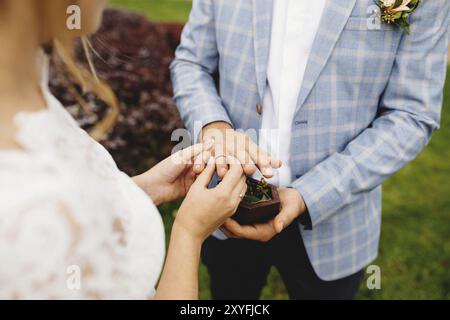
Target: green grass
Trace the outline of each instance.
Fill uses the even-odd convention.
[[[148,17],[154,21],[186,21],[188,17],[191,6],[191,0],[111,0],[109,1],[112,5],[124,7],[144,14]]]
[[[379,258],[373,263],[381,266],[382,278],[382,290],[368,290],[363,282],[358,297],[362,299],[450,299],[450,274],[448,270],[450,265],[450,75],[445,90],[445,98],[441,128],[434,136],[431,143],[418,158],[385,183],[383,191],[383,215],[382,232]],[[190,7],[190,1],[174,0],[113,0],[112,3],[119,4],[144,13],[153,20],[164,21],[183,21],[187,19]],[[280,277],[276,270],[272,270],[267,285],[264,289],[262,299],[286,299],[287,295]],[[200,272],[201,299],[210,299],[208,274],[202,265]],[[178,204],[171,204],[161,208],[164,213],[167,235],[170,235],[170,227]]]

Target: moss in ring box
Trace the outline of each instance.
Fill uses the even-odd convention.
[[[268,183],[263,179],[259,181],[252,178],[247,178],[248,189],[239,206],[236,212],[232,217],[232,218],[242,225],[247,225],[265,223],[273,219],[280,211],[280,201],[278,192],[276,187]]]

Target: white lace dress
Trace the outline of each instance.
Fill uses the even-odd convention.
[[[46,84],[43,89],[48,103],[48,110],[35,113],[22,113],[17,115],[16,122],[18,128],[17,141],[23,146],[23,150],[0,150],[0,299],[140,299],[151,298],[162,267],[164,255],[164,229],[160,215],[151,200],[124,173],[120,172],[109,153],[82,130],[54,97],[49,93]]]

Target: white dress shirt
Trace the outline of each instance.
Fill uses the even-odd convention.
[[[267,75],[269,84],[264,97],[262,127],[260,133],[259,146],[270,153],[273,157],[283,161],[282,169],[276,170],[275,176],[268,181],[279,186],[288,186],[292,181],[290,163],[290,151],[291,129],[298,98],[302,83],[304,74],[315,36],[317,32],[325,5],[326,0],[316,0],[312,1],[302,0],[274,0],[271,42]],[[227,238],[220,230],[216,230],[214,236],[222,240]],[[257,173],[254,178],[259,179],[261,174]]]
[[[327,0],[273,0],[273,15],[270,52],[267,72],[268,84],[263,103],[263,116],[259,144],[261,148],[267,151],[274,157],[283,161],[283,165],[269,182],[281,186],[288,186],[292,181],[290,162],[290,152],[291,128],[306,67],[323,12]]]

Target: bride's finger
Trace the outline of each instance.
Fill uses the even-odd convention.
[[[243,175],[242,179],[234,189],[231,196],[234,200],[235,198],[237,202],[237,206],[239,204],[245,195],[247,190],[246,178]]]
[[[209,151],[204,151],[199,155],[197,156],[194,162],[194,165],[193,170],[196,174],[200,174],[203,171],[208,160],[211,156],[211,152]]]
[[[197,184],[205,188],[207,188],[211,181],[215,173],[215,162],[213,157],[210,157],[207,163],[206,167],[202,172],[197,178],[195,182]]]
[[[216,187],[227,194],[231,194],[236,187],[244,179],[244,175],[241,163],[234,157],[228,156],[227,158],[227,162],[229,165],[229,169],[222,182]]]
[[[173,160],[176,161],[176,164],[192,164],[192,161],[198,157],[202,152],[211,150],[214,144],[214,140],[213,139],[209,139],[202,143],[197,144],[184,149],[172,155]]]

